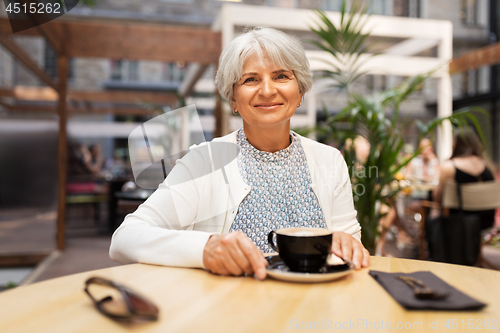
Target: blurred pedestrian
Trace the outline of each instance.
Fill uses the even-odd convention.
[[[483,146],[476,134],[470,129],[456,131],[454,136],[452,157],[448,160],[441,163],[439,183],[433,194],[434,201],[441,203],[444,184],[449,180],[453,180],[460,184],[495,180],[495,172],[494,168],[485,156],[485,151]],[[480,215],[481,221],[481,228],[484,229],[492,227],[495,219],[495,210],[486,210],[482,211],[468,212],[471,214],[476,214]],[[450,210],[451,214],[456,210]]]

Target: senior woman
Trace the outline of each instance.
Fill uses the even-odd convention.
[[[210,176],[191,181],[178,181],[199,173],[200,166],[214,166],[214,154],[200,154],[193,150],[180,160],[154,194],[133,213],[128,215],[113,235],[110,251],[111,259],[123,263],[139,262],[163,265],[204,268],[221,275],[255,274],[260,280],[266,277],[266,263],[263,253],[273,252],[267,242],[267,234],[274,229],[293,227],[309,227],[326,228],[333,231],[332,251],[337,255],[352,261],[357,269],[368,266],[369,254],[360,242],[361,228],[356,219],[348,170],[341,153],[334,148],[300,136],[290,130],[290,120],[312,84],[312,77],[304,50],[297,40],[275,29],[260,27],[242,34],[229,43],[221,55],[216,80],[217,87],[222,96],[232,105],[233,113],[241,115],[244,127],[222,138],[214,139],[212,143],[234,143],[240,148],[237,157],[224,168],[222,176],[214,171]]]

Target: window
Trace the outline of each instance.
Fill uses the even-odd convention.
[[[57,77],[57,58],[55,50],[51,47],[51,45],[46,43],[44,57],[44,66],[45,70],[50,76],[54,78]]]
[[[327,11],[340,11],[341,9],[342,4],[342,0],[324,0],[323,5],[323,9]]]
[[[366,0],[366,5],[368,6],[367,11],[369,14],[384,15],[390,15],[391,13],[389,9],[389,1],[391,0]]]
[[[470,71],[462,73],[462,96],[465,96],[474,95],[473,89],[474,91],[475,87],[475,72],[473,71]]]
[[[44,68],[48,75],[53,78],[57,78],[58,74],[57,54],[53,47],[49,43],[45,43],[44,58]],[[68,62],[68,79],[71,80],[74,78],[74,59],[70,58]]]
[[[393,9],[393,15],[396,16],[409,17],[420,18],[422,14],[422,7],[421,0],[394,0]]]
[[[182,61],[176,61],[178,62],[173,62],[163,63],[163,67],[162,80],[166,82],[182,82],[185,76],[188,66],[189,68],[188,64],[187,64]]]
[[[490,86],[490,78],[489,67],[482,67],[482,68],[471,70],[461,74],[462,78],[462,82],[461,89],[462,96],[473,96],[481,94],[488,93]]]
[[[126,73],[128,81],[138,81],[139,79],[139,65],[138,61],[127,61],[126,64]]]
[[[487,0],[461,0],[460,17],[464,25],[473,26],[487,26],[488,7]]]
[[[119,60],[111,60],[110,67],[111,65],[111,81],[139,81],[139,61]]]
[[[367,12],[371,14],[382,15],[392,15],[391,2],[393,0],[365,0],[363,5],[367,6]],[[342,6],[342,0],[323,0],[323,9],[327,11],[340,11]],[[346,11],[349,11],[350,5],[348,2],[346,6]]]
[[[121,81],[122,79],[122,61],[120,60],[111,60],[111,80],[116,81]]]

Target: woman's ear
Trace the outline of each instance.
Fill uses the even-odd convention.
[[[234,113],[236,109],[236,101],[233,97],[232,104],[232,109]]]

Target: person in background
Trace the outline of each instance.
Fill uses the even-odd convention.
[[[431,140],[427,138],[425,138],[420,141],[418,149],[421,149],[421,153],[412,160],[409,164],[406,171],[406,179],[424,182],[433,183],[433,182],[437,184],[439,177],[439,160],[434,152]]]
[[[429,185],[430,187],[437,186],[439,181],[440,169],[440,164],[439,160],[434,152],[431,140],[427,138],[425,138],[420,141],[418,149],[421,149],[421,153],[412,160],[409,164],[406,171],[406,179],[414,182],[417,188],[413,189],[411,197],[413,199],[407,208],[410,213],[420,215],[421,207],[421,200],[427,200],[432,201],[432,190],[420,189],[418,187],[419,184]]]
[[[93,175],[99,175],[104,165],[104,160],[100,144],[91,144],[88,148],[84,145],[81,146],[82,154],[83,158],[82,161],[85,168]]]
[[[450,159],[441,163],[440,172],[439,183],[433,194],[434,201],[441,203],[444,184],[449,180],[455,180],[455,182],[462,184],[475,182],[495,180],[495,171],[485,156],[485,151],[477,135],[470,129],[463,129],[456,131],[454,137],[452,155]],[[495,210],[487,210],[481,211],[469,212],[475,214],[479,214],[481,219],[481,228],[486,229],[493,226],[495,219]],[[450,210],[451,214],[455,210]]]
[[[106,175],[106,179],[110,180],[114,178],[121,178],[126,177],[127,174],[126,169],[126,162],[125,162],[123,157],[121,157],[119,153],[115,152],[113,156],[113,158],[107,160],[104,167],[108,172]]]
[[[345,145],[345,149],[348,150],[352,147],[354,148],[356,159],[357,161],[355,167],[360,167],[366,162],[368,158],[370,153],[371,145],[365,137],[359,135],[352,139],[347,139]]]
[[[410,161],[406,169],[404,178],[417,183],[437,184],[439,173],[439,161],[433,149],[431,140],[427,138],[423,138],[419,144],[418,149],[421,149],[421,153]],[[407,244],[414,244],[418,236],[418,231],[415,226],[410,224],[404,218],[400,218],[395,207],[395,201],[392,206],[381,205],[381,213],[387,214],[380,219],[380,240],[377,247],[378,254],[386,255],[385,248],[386,235],[390,227],[394,225],[397,227],[397,242],[402,245]],[[407,209],[414,214],[419,214],[421,205],[421,200],[426,199],[431,201],[431,192],[426,190],[412,189],[412,200]]]

